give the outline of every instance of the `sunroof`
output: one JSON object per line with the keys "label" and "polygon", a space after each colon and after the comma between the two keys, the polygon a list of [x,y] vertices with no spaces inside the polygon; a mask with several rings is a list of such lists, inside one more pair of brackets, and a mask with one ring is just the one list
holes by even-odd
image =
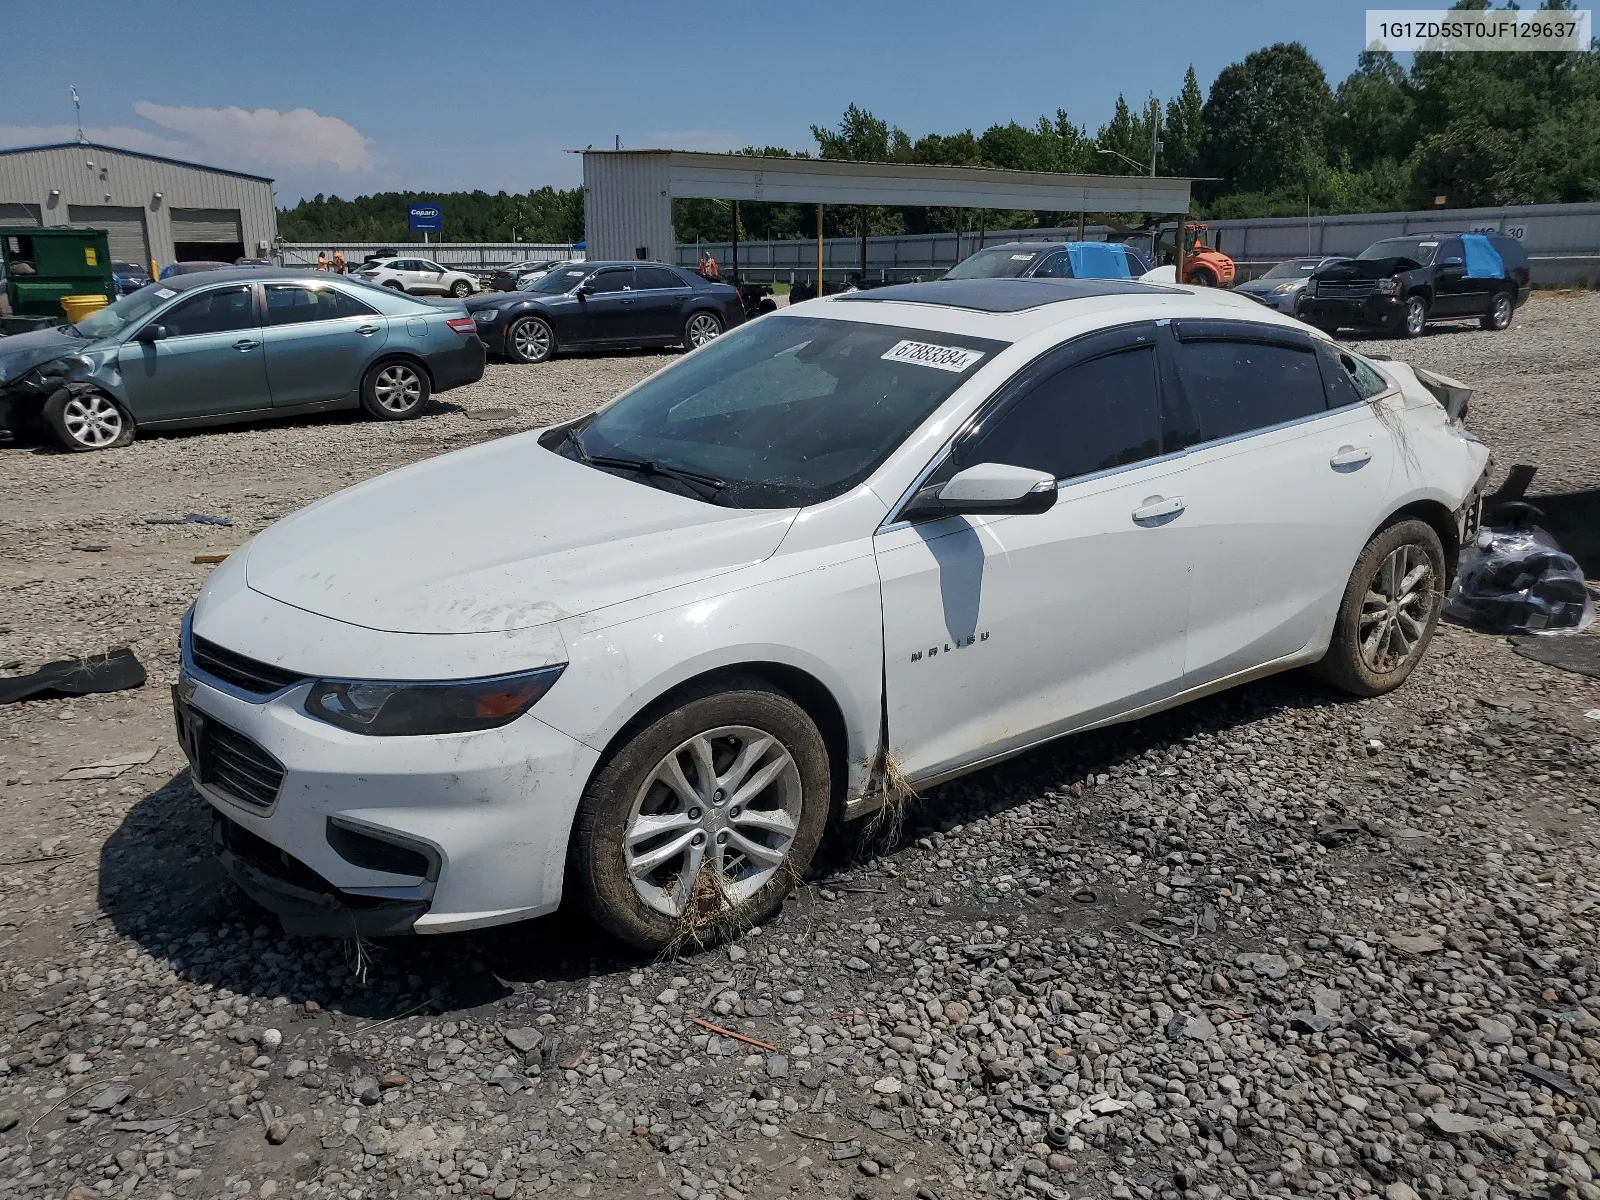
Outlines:
{"label": "sunroof", "polygon": [[1023,311],[1044,305],[1078,299],[1125,295],[1145,295],[1171,292],[1161,286],[1121,280],[1012,278],[956,280],[901,284],[849,293],[835,298],[844,302],[902,302],[937,305],[994,313]]}

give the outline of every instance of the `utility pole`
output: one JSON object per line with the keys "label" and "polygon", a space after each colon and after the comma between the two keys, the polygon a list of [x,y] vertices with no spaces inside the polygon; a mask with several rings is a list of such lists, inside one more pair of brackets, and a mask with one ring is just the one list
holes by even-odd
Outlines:
{"label": "utility pole", "polygon": [[1153,179],[1157,173],[1157,156],[1162,147],[1162,143],[1159,136],[1160,126],[1160,112],[1159,101],[1152,98],[1150,107],[1151,119],[1151,140],[1150,175]]}
{"label": "utility pole", "polygon": [[86,139],[81,120],[81,100],[75,85],[69,85],[76,115],[76,141],[80,144],[86,144]]}

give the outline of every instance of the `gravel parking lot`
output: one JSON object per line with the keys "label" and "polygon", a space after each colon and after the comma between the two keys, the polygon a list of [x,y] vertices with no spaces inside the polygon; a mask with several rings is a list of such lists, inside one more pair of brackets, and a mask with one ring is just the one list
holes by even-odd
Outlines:
{"label": "gravel parking lot", "polygon": [[[50,657],[133,645],[152,678],[135,692],[0,707],[0,1153],[0,1197],[443,1196],[1029,1196],[1209,1200],[1313,1193],[1401,1199],[1539,1194],[1600,1200],[1599,683],[1518,658],[1504,641],[1445,626],[1410,684],[1389,698],[1355,703],[1285,675],[1145,721],[1076,738],[931,792],[912,804],[902,828],[850,829],[773,924],[722,950],[665,962],[631,958],[569,915],[488,933],[362,946],[289,939],[226,882],[210,858],[208,813],[187,782],[167,706],[179,619],[210,568],[192,558],[231,550],[274,518],[376,472],[578,412],[672,359],[664,353],[491,367],[418,421],[387,426],[345,417],[144,439],[123,451],[74,456],[17,448],[0,451],[0,661],[28,671]],[[1538,296],[1504,335],[1465,326],[1363,347],[1441,369],[1478,386],[1470,422],[1504,464],[1541,463],[1536,491],[1600,486],[1600,295]],[[62,781],[73,766],[152,752],[117,778]],[[145,524],[189,513],[226,516],[233,526]]]}

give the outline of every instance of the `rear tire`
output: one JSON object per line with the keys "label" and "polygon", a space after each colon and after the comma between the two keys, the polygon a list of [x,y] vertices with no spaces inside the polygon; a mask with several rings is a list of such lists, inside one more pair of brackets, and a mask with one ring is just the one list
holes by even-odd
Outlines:
{"label": "rear tire", "polygon": [[1363,698],[1389,693],[1403,684],[1427,649],[1436,628],[1444,600],[1446,573],[1444,553],[1437,531],[1421,520],[1403,519],[1379,531],[1367,544],[1357,561],[1341,603],[1329,649],[1310,671],[1329,685]]}
{"label": "rear tire", "polygon": [[1509,293],[1501,292],[1495,295],[1492,301],[1490,311],[1482,317],[1480,322],[1482,329],[1490,331],[1503,331],[1511,324],[1514,311],[1514,303]]}
{"label": "rear tire", "polygon": [[531,364],[544,362],[553,356],[555,345],[553,331],[547,322],[537,316],[527,316],[514,320],[506,330],[504,342],[507,357],[516,362]]}
{"label": "rear tire", "polygon": [[1409,339],[1420,337],[1425,330],[1428,316],[1428,304],[1423,296],[1412,296],[1407,299],[1406,306],[1401,316],[1396,332],[1398,336]]}
{"label": "rear tire", "polygon": [[368,415],[378,420],[391,421],[415,418],[426,405],[431,395],[431,387],[426,371],[415,361],[404,359],[390,359],[379,363],[368,370],[361,385],[361,404]]}
{"label": "rear tire", "polygon": [[112,398],[100,391],[84,391],[75,393],[64,387],[59,389],[46,400],[41,415],[57,442],[68,452],[84,452],[122,447],[134,440],[135,430],[131,416]]}
{"label": "rear tire", "polygon": [[697,349],[720,336],[723,331],[722,322],[713,312],[700,311],[690,315],[686,322],[682,340],[685,347],[690,350]]}
{"label": "rear tire", "polygon": [[828,822],[831,782],[829,756],[815,724],[789,696],[756,679],[741,679],[696,692],[636,732],[590,782],[580,802],[569,850],[569,873],[595,923],[625,942],[652,953],[713,945],[771,917],[808,868]]}
{"label": "rear tire", "polygon": [[382,286],[394,290],[404,292],[405,290],[402,284],[397,281],[391,280],[383,282]]}

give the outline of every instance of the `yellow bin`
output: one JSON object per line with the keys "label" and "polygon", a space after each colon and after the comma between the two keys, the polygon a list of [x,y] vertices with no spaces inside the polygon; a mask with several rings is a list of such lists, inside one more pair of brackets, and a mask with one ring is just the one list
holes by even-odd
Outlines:
{"label": "yellow bin", "polygon": [[66,314],[69,323],[75,323],[107,305],[107,299],[102,295],[68,295],[61,298],[60,303]]}

